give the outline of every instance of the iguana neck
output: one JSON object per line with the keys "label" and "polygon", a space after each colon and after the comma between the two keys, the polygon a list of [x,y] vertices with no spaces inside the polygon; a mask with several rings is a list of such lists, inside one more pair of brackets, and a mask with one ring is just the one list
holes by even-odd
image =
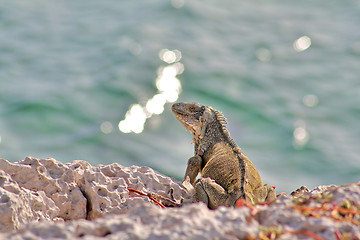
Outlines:
{"label": "iguana neck", "polygon": [[[205,154],[209,149],[217,143],[220,142],[229,142],[229,144],[231,140],[231,146],[233,142],[229,136],[227,131],[223,122],[225,120],[221,114],[213,110],[212,111],[214,112],[214,116],[212,120],[205,123],[202,127],[203,136],[196,136],[195,134],[193,139],[195,144],[195,154],[201,156]],[[217,119],[220,118],[222,119]]]}

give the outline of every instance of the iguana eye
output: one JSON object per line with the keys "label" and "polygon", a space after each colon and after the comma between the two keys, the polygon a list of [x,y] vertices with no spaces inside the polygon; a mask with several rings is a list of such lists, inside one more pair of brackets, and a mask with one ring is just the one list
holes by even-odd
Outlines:
{"label": "iguana eye", "polygon": [[189,108],[190,111],[195,111],[195,107],[191,106]]}

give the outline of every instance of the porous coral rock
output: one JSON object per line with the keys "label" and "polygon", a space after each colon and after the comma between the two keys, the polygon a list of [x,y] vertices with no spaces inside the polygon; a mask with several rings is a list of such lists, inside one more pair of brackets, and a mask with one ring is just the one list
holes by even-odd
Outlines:
{"label": "porous coral rock", "polygon": [[[0,239],[20,240],[59,239],[221,239],[266,238],[275,236],[279,239],[308,239],[312,233],[324,239],[336,239],[337,234],[350,239],[360,239],[359,220],[360,182],[342,186],[321,186],[311,191],[304,192],[296,197],[281,194],[274,203],[267,205],[246,206],[238,208],[230,208],[220,207],[215,210],[209,210],[204,203],[196,203],[177,208],[162,209],[150,201],[148,197],[129,192],[127,188],[133,188],[146,193],[150,192],[168,198],[172,194],[177,202],[189,195],[178,182],[147,167],[124,167],[116,163],[108,165],[91,166],[87,161],[77,160],[65,165],[53,159],[41,159],[28,158],[17,163],[10,163],[5,160],[0,160],[0,168],[11,175],[3,173],[0,179],[0,209],[3,213],[0,221],[8,221],[11,216],[15,221],[6,230],[16,229],[8,233],[0,233]],[[67,198],[74,198],[71,194],[75,188],[85,200],[87,206],[80,205],[83,217],[89,220],[79,219],[58,223],[50,222],[56,220],[56,216],[65,216],[57,213],[57,206],[60,211],[66,206],[70,209],[77,206]],[[337,208],[348,209],[353,213],[332,214]],[[39,220],[48,220],[33,223]]]}
{"label": "porous coral rock", "polygon": [[128,198],[128,193],[127,186],[124,179],[121,178],[113,179],[105,175],[96,167],[92,166],[85,161],[77,160],[73,162],[68,164],[67,164],[74,172],[77,184],[80,188],[84,195],[87,199],[87,214],[86,218],[90,220],[101,217],[105,214],[114,213],[120,213],[124,207],[124,204]]}
{"label": "porous coral rock", "polygon": [[[360,186],[360,182],[352,184],[340,186],[333,185],[325,186],[320,186],[309,192],[304,193],[304,195],[295,198],[285,195],[280,195],[275,203],[268,206],[257,206],[260,211],[256,218],[259,223],[264,227],[269,228],[280,227],[283,234],[280,239],[297,239],[294,235],[288,232],[298,232],[300,237],[305,237],[300,233],[305,231],[319,235],[323,239],[335,239],[335,231],[346,234],[352,237],[351,239],[360,239],[360,230],[359,226],[360,214],[353,214],[354,220],[357,224],[353,224],[348,220],[343,220],[334,218],[333,213],[339,205],[347,201],[356,205],[359,213]],[[304,208],[304,212],[299,211]]]}
{"label": "porous coral rock", "polygon": [[173,179],[159,173],[148,167],[141,167],[137,166],[125,167],[115,163],[106,166],[102,165],[95,167],[82,160],[76,160],[70,163],[64,164],[51,158],[45,159],[39,159],[28,157],[23,160],[16,163],[11,163],[5,159],[0,159],[0,169],[10,174],[11,178],[19,184],[22,188],[34,191],[43,191],[47,197],[51,198],[59,209],[58,217],[66,220],[83,219],[87,219],[91,220],[109,214],[119,214],[131,207],[137,202],[141,201],[150,202],[149,197],[142,197],[132,193],[130,198],[128,188],[133,188],[146,193],[155,193],[166,198],[170,198],[170,192],[172,189],[172,196],[176,201],[180,202],[181,198],[187,198],[187,192]]}
{"label": "porous coral rock", "polygon": [[0,231],[2,232],[17,229],[22,225],[29,222],[42,220],[53,221],[59,221],[57,217],[59,210],[52,200],[46,196],[43,191],[35,192],[20,187],[17,183],[13,181],[9,175],[2,170],[0,170]]}
{"label": "porous coral rock", "polygon": [[351,201],[349,202],[360,204],[360,182],[357,184],[350,184],[339,187],[334,187],[330,189],[329,190],[329,194],[333,196],[334,200],[334,203],[338,204],[342,203],[346,201]]}
{"label": "porous coral rock", "polygon": [[59,209],[58,217],[68,220],[86,218],[86,198],[84,197],[75,181],[75,178],[72,170],[68,167],[52,158],[46,159],[39,159],[28,157],[16,163],[11,163],[5,159],[0,159],[0,168],[11,176],[12,179],[18,183],[20,187],[35,191],[44,191],[47,197],[51,198]]}
{"label": "porous coral rock", "polygon": [[[169,177],[160,174],[148,167],[139,167],[137,166],[125,167],[115,163],[106,166],[102,165],[94,167],[85,161],[77,160],[66,165],[75,172],[76,181],[81,190],[88,200],[88,208],[87,219],[93,219],[104,216],[106,214],[118,214],[124,212],[136,202],[139,201],[139,198],[130,198],[128,188],[133,188],[146,193],[155,193],[166,198],[170,198],[170,187],[173,191],[173,196],[179,203],[181,198],[186,198],[188,193],[174,180]],[[150,202],[148,197],[142,197],[142,201]]]}
{"label": "porous coral rock", "polygon": [[[90,221],[79,220],[58,224],[29,224],[19,231],[5,235],[6,239],[13,240],[21,240],[26,236],[27,240],[36,239],[39,237],[42,239],[82,239],[93,240],[108,239],[165,239],[201,239],[205,240],[210,239],[244,239],[251,236],[255,236],[258,232],[258,224],[254,221],[248,224],[242,215],[249,216],[249,209],[239,209],[223,208],[218,211],[209,210],[205,204],[200,203],[184,206],[183,208],[161,209],[157,206],[142,202],[138,204],[136,208],[130,209],[126,214],[116,215],[110,215]],[[237,216],[234,218],[233,214],[227,214],[231,211],[235,211]]]}

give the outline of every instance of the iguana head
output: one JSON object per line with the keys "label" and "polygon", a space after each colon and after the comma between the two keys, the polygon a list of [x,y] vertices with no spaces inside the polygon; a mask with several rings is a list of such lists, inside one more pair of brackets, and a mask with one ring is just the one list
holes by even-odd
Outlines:
{"label": "iguana head", "polygon": [[196,136],[198,136],[201,134],[201,130],[203,125],[203,121],[202,121],[204,113],[206,110],[206,106],[194,103],[176,103],[172,105],[172,110],[174,114],[177,119],[185,128]]}

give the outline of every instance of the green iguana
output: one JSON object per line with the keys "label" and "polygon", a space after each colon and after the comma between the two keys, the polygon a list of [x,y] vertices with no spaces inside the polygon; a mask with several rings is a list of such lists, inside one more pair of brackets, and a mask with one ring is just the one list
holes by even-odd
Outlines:
{"label": "green iguana", "polygon": [[[275,190],[271,186],[263,185],[260,175],[252,163],[235,143],[231,138],[226,128],[227,121],[222,114],[210,107],[192,103],[176,103],[172,105],[172,110],[179,122],[189,131],[193,134],[193,142],[195,145],[195,155],[189,159],[184,179],[183,186],[190,183],[195,189],[195,195],[196,201],[201,201],[206,203],[209,208],[213,209],[219,206],[234,206],[238,199],[245,199],[253,204],[261,202],[276,200]],[[195,180],[199,172],[201,177]]]}

